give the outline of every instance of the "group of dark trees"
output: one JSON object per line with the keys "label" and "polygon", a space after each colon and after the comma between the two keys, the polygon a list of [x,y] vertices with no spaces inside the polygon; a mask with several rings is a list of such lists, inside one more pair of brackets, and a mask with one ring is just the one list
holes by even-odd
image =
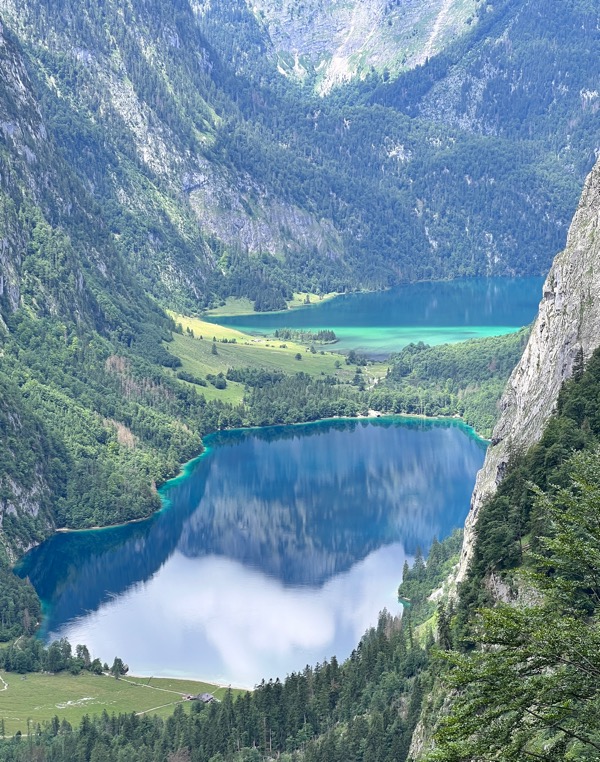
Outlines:
{"label": "group of dark trees", "polygon": [[43,645],[42,641],[34,637],[19,637],[12,643],[4,648],[0,649],[0,668],[8,672],[14,672],[22,675],[34,672],[48,672],[54,674],[67,671],[73,675],[77,675],[84,671],[99,675],[110,673],[113,677],[118,678],[128,673],[128,667],[120,657],[115,657],[110,668],[106,662],[102,663],[99,658],[92,658],[88,648],[82,644],[77,645],[74,653],[70,642],[64,638],[53,641],[47,647]]}
{"label": "group of dark trees", "polygon": [[283,341],[290,341],[313,344],[315,343],[324,344],[333,343],[337,341],[337,337],[334,331],[329,329],[324,329],[316,331],[295,329],[285,328],[275,330],[274,337]]}
{"label": "group of dark trees", "polygon": [[67,671],[74,675],[78,674],[84,670],[100,675],[109,670],[108,665],[103,663],[97,658],[92,659],[88,649],[85,645],[77,645],[74,654],[71,644],[64,638],[53,642],[46,648],[41,641],[33,637],[27,638],[21,637],[11,644],[0,650],[0,668],[9,672],[15,672],[21,674],[43,671],[54,673]]}
{"label": "group of dark trees", "polygon": [[39,599],[32,586],[17,577],[6,563],[0,565],[0,642],[6,642],[23,634],[30,635],[36,630],[41,617],[41,605]]}
{"label": "group of dark trees", "polygon": [[431,347],[421,342],[409,345],[390,358],[390,369],[387,376],[367,394],[368,407],[385,412],[434,416],[459,416],[484,436],[489,437],[498,415],[497,404],[511,371],[522,354],[528,335],[528,330],[524,329],[516,334]]}
{"label": "group of dark trees", "polygon": [[247,396],[247,402],[252,422],[256,425],[264,425],[292,423],[302,420],[310,421],[337,416],[353,417],[360,413],[367,413],[365,402],[360,400],[353,389],[346,384],[340,384],[333,376],[314,379],[303,373],[298,373],[291,376],[285,376],[272,382],[250,387]]}

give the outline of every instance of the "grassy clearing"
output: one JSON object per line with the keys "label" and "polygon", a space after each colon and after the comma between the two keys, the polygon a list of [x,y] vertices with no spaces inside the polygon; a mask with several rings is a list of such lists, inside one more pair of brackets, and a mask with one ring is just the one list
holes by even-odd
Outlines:
{"label": "grassy clearing", "polygon": [[[205,315],[216,316],[232,316],[239,315],[256,314],[251,300],[244,298],[228,297],[224,304],[206,311]],[[308,305],[306,300],[308,296],[310,305],[332,299],[340,294],[336,292],[320,295],[310,292],[299,292],[293,294],[292,299],[287,301],[288,308],[292,309]]]}
{"label": "grassy clearing", "polygon": [[300,292],[298,293],[294,293],[292,299],[287,302],[289,308],[291,309],[299,307],[307,306],[306,298],[309,298],[309,304],[314,304],[332,299],[340,295],[336,292],[332,292],[322,295],[315,294],[310,292]]}
{"label": "grassy clearing", "polygon": [[229,316],[238,315],[254,314],[253,303],[252,301],[246,298],[227,297],[224,304],[212,309],[206,311],[206,314],[213,316],[225,315]]}
{"label": "grassy clearing", "polygon": [[[343,356],[318,348],[314,354],[309,351],[306,345],[265,338],[254,337],[233,329],[172,313],[173,318],[185,328],[193,331],[195,336],[174,334],[174,340],[168,344],[168,350],[182,360],[182,370],[204,379],[207,374],[226,373],[229,368],[252,367],[292,374],[302,371],[314,377],[329,375],[336,376],[340,381],[351,382],[356,369],[346,365]],[[244,390],[243,384],[228,382],[226,390],[217,390],[211,385],[196,388],[208,399],[218,399],[236,404],[242,401]],[[369,366],[368,373],[371,377],[380,376],[388,366]],[[236,343],[223,343],[222,339],[235,339]],[[217,354],[212,354],[214,344]],[[298,361],[297,353],[302,357]],[[214,343],[213,336],[218,340]]]}
{"label": "grassy clearing", "polygon": [[[353,377],[355,369],[345,365],[343,356],[323,349],[323,355],[317,344],[315,355],[309,351],[307,345],[264,337],[254,337],[236,330],[196,319],[174,314],[173,318],[185,328],[190,327],[194,332],[194,336],[174,334],[174,341],[168,345],[169,350],[182,360],[184,369],[190,372],[195,371],[185,363],[197,362],[196,371],[199,376],[202,367],[206,367],[205,373],[225,372],[229,367],[254,367],[291,373],[302,371],[314,376],[325,374],[335,375],[342,380],[349,380]],[[216,343],[217,355],[212,354],[213,336],[217,339]],[[230,340],[236,338],[236,343],[221,343],[222,339]],[[202,326],[210,326],[210,332],[203,332]],[[341,364],[340,370],[336,368],[336,362]],[[302,360],[295,359],[299,352]],[[198,339],[201,334],[204,338]]]}
{"label": "grassy clearing", "polygon": [[[319,354],[312,354],[303,346],[288,342],[283,350],[280,343],[259,339],[254,343],[250,336],[242,343],[231,344],[215,343],[217,354],[212,354],[213,340],[191,338],[186,335],[174,335],[174,341],[169,344],[169,350],[181,359],[183,370],[202,378],[209,374],[226,373],[229,368],[237,368],[252,367],[280,371],[291,374],[303,371],[312,376],[333,375],[344,381],[351,381],[355,370],[345,365],[343,359],[331,353]],[[237,403],[243,399],[244,385],[228,381],[226,390],[217,390],[210,384],[206,387],[195,387],[208,399],[220,399],[228,402]],[[294,358],[298,352],[301,356],[301,361]],[[336,361],[342,363],[339,370],[335,365]]]}
{"label": "grassy clearing", "polygon": [[203,336],[203,340],[211,340],[215,338],[219,341],[225,339],[229,340],[234,339],[241,342],[249,342],[252,337],[236,329],[205,321],[199,318],[183,316],[174,312],[169,312],[170,316],[178,323],[182,325],[184,330],[188,329],[192,330],[195,338],[199,339]]}
{"label": "grassy clearing", "polygon": [[[238,330],[171,312],[171,317],[183,326],[184,331],[190,330],[194,333],[173,334],[173,341],[167,345],[170,352],[179,357],[182,363],[181,370],[203,379],[209,374],[227,373],[228,368],[244,368],[249,367],[294,374],[302,371],[314,377],[333,376],[342,382],[351,383],[357,368],[345,364],[345,357],[315,344],[316,353],[310,352],[308,345],[265,337],[255,337]],[[233,404],[241,403],[244,395],[244,384],[228,381],[226,389],[218,390],[209,383],[206,387],[194,387],[208,400],[216,399]],[[363,368],[365,381],[369,387],[386,374],[388,363],[375,363]],[[217,351],[213,355],[213,345]]]}
{"label": "grassy clearing", "polygon": [[[0,690],[0,718],[4,718],[6,735],[13,735],[20,730],[23,734],[27,733],[28,719],[33,727],[38,723],[42,724],[56,716],[76,726],[84,715],[100,714],[104,709],[110,714],[114,713],[145,712],[167,716],[172,713],[175,705],[183,700],[183,695],[209,692],[221,699],[227,689],[202,682],[164,678],[143,678],[129,677],[118,680],[108,676],[99,676],[83,673],[79,675],[34,673],[23,676],[13,673],[2,673],[1,677],[8,685],[7,690]],[[235,695],[245,691],[233,690]]]}

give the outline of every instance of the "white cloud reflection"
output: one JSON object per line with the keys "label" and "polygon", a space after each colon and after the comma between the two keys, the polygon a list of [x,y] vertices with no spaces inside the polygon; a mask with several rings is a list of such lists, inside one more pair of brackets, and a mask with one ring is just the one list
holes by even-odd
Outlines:
{"label": "white cloud reflection", "polygon": [[263,678],[280,677],[335,655],[340,659],[347,657],[366,629],[376,624],[379,611],[385,607],[393,613],[399,612],[396,594],[406,556],[402,544],[396,543],[376,550],[349,570],[332,578],[320,588],[286,587],[278,580],[233,560],[217,556],[190,558],[176,551],[153,578],[103,605],[96,611],[69,623],[50,637],[68,637],[72,644],[86,643],[94,655],[109,662],[117,655],[128,661],[132,674],[192,676],[250,688]]}

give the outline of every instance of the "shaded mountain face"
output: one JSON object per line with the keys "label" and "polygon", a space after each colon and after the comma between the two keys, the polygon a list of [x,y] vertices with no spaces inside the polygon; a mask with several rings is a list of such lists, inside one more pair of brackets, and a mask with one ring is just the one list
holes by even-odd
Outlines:
{"label": "shaded mountain face", "polygon": [[200,448],[201,401],[170,380],[163,367],[176,361],[160,343],[170,338],[171,322],[147,295],[122,256],[93,188],[57,142],[55,124],[43,108],[47,84],[34,81],[24,51],[5,24],[0,27],[0,374],[0,430],[2,446],[0,461],[0,564],[32,546],[57,526],[105,523],[150,513],[160,503],[152,486]]}
{"label": "shaded mountain face", "polygon": [[[510,111],[517,95],[502,103],[492,85],[504,81],[500,72],[482,96],[480,65],[485,53],[509,68],[513,53],[543,44],[554,21],[542,19],[533,29],[516,23],[531,3],[478,4],[474,12],[467,1],[389,4],[373,10],[373,20],[382,18],[374,37],[361,22],[366,7],[308,4],[295,14],[266,2],[251,13],[245,0],[221,3],[162,0],[107,2],[99,9],[91,2],[57,4],[39,0],[22,9],[11,0],[0,0],[0,14],[23,49],[34,99],[53,151],[68,165],[80,199],[87,194],[89,215],[101,218],[107,246],[119,255],[138,285],[165,305],[193,311],[227,294],[261,297],[266,306],[279,307],[294,288],[321,291],[384,287],[403,280],[485,274],[543,273],[564,240],[580,184],[597,141],[593,101],[570,150],[557,150],[548,133],[536,133],[534,124],[518,133],[488,129],[489,118],[469,121],[475,95],[489,112]],[[292,27],[304,30],[307,48],[312,27],[335,48],[346,29],[356,35],[360,47],[379,55],[374,73],[323,98],[315,96],[310,76],[303,87],[281,73],[281,45],[295,45]],[[376,71],[393,65],[397,42],[376,42],[398,23],[414,43],[408,66],[430,57],[429,64],[397,78]],[[568,34],[572,50],[587,40],[590,56],[583,58],[580,77],[591,77],[596,41],[576,27]],[[568,97],[561,108],[566,123],[577,116],[581,98]],[[517,16],[505,45],[508,11]]]}
{"label": "shaded mountain face", "polygon": [[31,82],[21,51],[8,30],[0,24],[0,56],[3,76],[0,85],[0,207],[2,214],[0,233],[0,313],[4,321],[21,309],[29,310],[41,316],[67,316],[74,321],[99,330],[116,330],[126,310],[132,309],[159,323],[167,324],[133,281],[117,251],[92,194],[62,155],[51,128],[39,108],[39,93]]}
{"label": "shaded mountain face", "polygon": [[588,142],[588,137],[598,131],[600,94],[598,90],[597,72],[599,9],[594,0],[574,0],[566,4],[560,0],[502,0],[493,3],[481,2],[478,9],[478,22],[470,34],[446,46],[441,55],[430,60],[428,64],[376,90],[374,101],[398,108],[404,113],[454,125],[474,134],[502,137],[512,140],[534,140],[544,144],[562,156],[566,167],[590,170],[597,141]]}
{"label": "shaded mountain face", "polygon": [[[39,90],[32,84],[20,47],[6,27],[0,24],[0,301],[0,430],[3,448],[0,466],[0,564],[6,551],[9,558],[43,538],[57,524],[58,502],[66,497],[74,462],[65,445],[65,429],[71,428],[67,438],[80,436],[76,448],[86,448],[83,434],[94,442],[103,430],[99,411],[92,413],[82,401],[86,373],[94,372],[102,387],[102,362],[122,339],[124,346],[148,342],[161,352],[160,339],[168,336],[169,322],[135,282],[117,250],[92,193],[62,155],[39,105]],[[94,340],[99,351],[94,362],[82,359]],[[143,489],[149,504],[154,503],[147,483]],[[78,423],[69,422],[70,413]]]}

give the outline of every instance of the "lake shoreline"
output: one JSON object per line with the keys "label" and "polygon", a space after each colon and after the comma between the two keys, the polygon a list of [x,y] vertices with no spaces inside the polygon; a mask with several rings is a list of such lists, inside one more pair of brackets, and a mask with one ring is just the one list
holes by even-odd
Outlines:
{"label": "lake shoreline", "polygon": [[422,341],[431,346],[511,333],[530,323],[535,316],[541,294],[542,278],[530,276],[526,278],[494,277],[435,281],[425,280],[377,291],[366,290],[346,293],[287,310],[260,312],[221,309],[218,313],[203,313],[206,321],[250,334],[271,335],[277,329],[334,330],[339,340],[334,351],[346,352],[352,349],[367,356],[382,359],[411,343]]}
{"label": "lake shoreline", "polygon": [[[414,420],[426,422],[455,422],[461,424],[468,430],[470,436],[483,443],[489,444],[490,440],[478,433],[475,428],[466,423],[463,418],[457,415],[447,416],[428,416],[423,414],[391,413],[370,409],[367,414],[358,414],[354,416],[336,416],[308,421],[302,421],[286,424],[272,424],[268,426],[252,426],[222,429],[208,434],[203,438],[203,444],[207,438],[223,432],[234,431],[250,431],[281,427],[296,427],[322,423],[329,421],[373,421],[385,419],[396,419],[400,421]],[[207,455],[210,451],[210,445],[205,444],[202,451],[187,461],[183,462],[180,467],[178,473],[167,479],[158,487],[158,492],[161,498],[161,507],[146,516],[136,518],[114,524],[100,525],[79,528],[65,527],[56,528],[52,534],[66,534],[108,530],[144,522],[161,513],[169,507],[167,499],[160,494],[161,490],[167,488],[181,478],[186,476],[187,470],[201,458]]]}
{"label": "lake shoreline", "polygon": [[[84,534],[57,533],[53,543],[29,557],[18,572],[28,576],[43,600],[43,623],[38,636],[46,642],[65,636],[72,643],[85,643],[93,654],[121,653],[131,666],[131,674],[187,680],[203,677],[206,682],[251,690],[264,676],[280,676],[335,654],[345,656],[383,608],[396,612],[398,586],[404,561],[411,561],[416,547],[428,548],[432,537],[444,537],[463,522],[474,477],[484,458],[484,448],[460,420],[402,416],[381,416],[377,410],[364,411],[364,416],[302,424],[218,432],[204,439],[210,461],[185,463],[180,478],[161,491],[165,513],[143,524]],[[155,609],[164,617],[164,626],[153,628]],[[244,660],[237,659],[237,642],[243,643]],[[180,644],[165,659],[169,644]],[[278,645],[274,652],[269,643],[273,636]],[[286,628],[278,619],[286,611]],[[55,557],[50,576],[47,561]],[[296,539],[282,543],[280,537]]]}
{"label": "lake shoreline", "polygon": [[[249,315],[264,315],[289,313],[301,308],[312,306],[331,301],[340,297],[361,294],[381,294],[389,292],[396,288],[407,287],[412,285],[427,284],[467,283],[486,276],[431,278],[422,278],[414,280],[403,281],[380,288],[360,288],[338,292],[330,292],[321,295],[308,292],[295,292],[294,297],[287,301],[287,308],[283,310],[257,311],[248,307],[241,310],[228,313],[220,311],[225,305],[208,309],[201,312],[201,316],[216,317],[235,317]],[[516,276],[506,275],[504,276],[489,276],[500,280],[513,280]],[[540,275],[520,276],[522,278],[539,278],[543,281],[546,276],[544,272]],[[307,303],[295,298],[297,293],[300,298],[308,294],[312,300]],[[234,298],[241,302],[244,298]]]}

